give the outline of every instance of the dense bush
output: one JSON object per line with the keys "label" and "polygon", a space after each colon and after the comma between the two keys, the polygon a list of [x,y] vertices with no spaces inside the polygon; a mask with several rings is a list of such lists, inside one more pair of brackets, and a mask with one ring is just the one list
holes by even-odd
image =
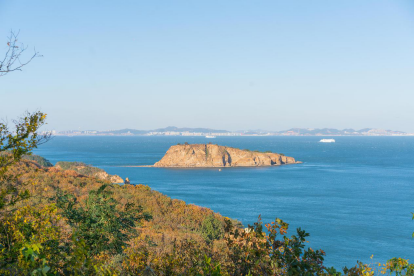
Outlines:
{"label": "dense bush", "polygon": [[105,252],[111,255],[121,254],[125,246],[127,246],[126,242],[136,234],[136,228],[142,220],[149,220],[152,216],[142,211],[142,206],[137,206],[133,203],[128,203],[122,206],[122,210],[117,210],[117,203],[112,196],[113,192],[108,190],[108,185],[104,184],[97,190],[91,190],[82,207],[77,198],[70,194],[58,191],[55,199],[62,215],[73,229],[76,229],[77,237],[84,240],[89,250],[88,254],[95,255]]}
{"label": "dense bush", "polygon": [[212,241],[222,239],[224,235],[223,227],[222,222],[218,219],[212,214],[208,216],[202,221],[201,230],[201,232],[203,237],[207,243],[211,243]]}

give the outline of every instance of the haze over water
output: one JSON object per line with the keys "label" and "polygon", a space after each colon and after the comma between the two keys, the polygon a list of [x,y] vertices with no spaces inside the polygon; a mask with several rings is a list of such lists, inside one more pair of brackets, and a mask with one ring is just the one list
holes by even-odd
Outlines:
{"label": "haze over water", "polygon": [[[310,246],[315,249],[322,249],[327,253],[325,265],[339,267],[355,265],[357,260],[371,262],[369,258],[374,253],[374,261],[383,262],[393,257],[414,258],[414,241],[411,236],[414,229],[414,223],[411,219],[414,208],[412,186],[414,182],[414,137],[335,137],[336,143],[318,143],[322,137],[218,137],[212,140],[201,137],[56,137],[34,152],[54,162],[60,161],[81,161],[104,169],[109,173],[127,177],[135,184],[144,184],[169,196],[212,209],[226,216],[240,220],[246,226],[256,221],[259,213],[266,224],[278,217],[290,224],[290,235],[297,226],[310,233]],[[179,169],[124,167],[134,165],[150,165],[161,159],[170,146],[185,141],[192,143],[213,143],[245,149],[265,151],[269,150],[291,156],[305,163],[276,167],[207,169]]]}

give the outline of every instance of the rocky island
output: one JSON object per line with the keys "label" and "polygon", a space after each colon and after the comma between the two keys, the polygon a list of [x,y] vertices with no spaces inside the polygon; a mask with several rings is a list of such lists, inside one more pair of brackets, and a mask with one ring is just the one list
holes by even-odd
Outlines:
{"label": "rocky island", "polygon": [[278,153],[243,150],[235,148],[210,144],[187,144],[183,145],[177,145],[171,146],[162,159],[158,162],[154,164],[154,167],[237,167],[247,167],[270,166],[275,166],[279,165],[301,163],[296,161],[293,157],[288,157]]}

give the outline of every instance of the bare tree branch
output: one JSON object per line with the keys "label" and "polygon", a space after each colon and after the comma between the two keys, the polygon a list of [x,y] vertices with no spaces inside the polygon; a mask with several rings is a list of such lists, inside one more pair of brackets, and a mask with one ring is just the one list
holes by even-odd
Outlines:
{"label": "bare tree branch", "polygon": [[18,38],[19,32],[15,34],[12,30],[8,39],[7,46],[8,48],[3,59],[0,62],[0,77],[5,75],[8,73],[15,71],[22,71],[22,67],[30,63],[34,58],[42,56],[34,49],[34,54],[24,61],[22,60],[22,56],[28,47],[23,44],[24,43],[18,44]]}

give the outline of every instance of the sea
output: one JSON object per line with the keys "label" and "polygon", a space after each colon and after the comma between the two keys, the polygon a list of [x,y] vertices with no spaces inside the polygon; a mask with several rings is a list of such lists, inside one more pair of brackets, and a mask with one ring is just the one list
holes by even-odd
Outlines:
{"label": "sea", "polygon": [[[257,221],[260,214],[264,224],[280,218],[290,224],[288,235],[295,234],[296,228],[304,229],[310,234],[308,245],[314,249],[323,249],[326,253],[325,264],[339,269],[356,265],[358,260],[368,263],[385,261],[394,257],[401,257],[414,261],[414,223],[413,219],[414,205],[414,137],[281,137],[277,136],[255,137],[219,137],[212,139],[201,137],[163,136],[83,136],[65,137],[57,136],[34,151],[54,163],[61,161],[80,161],[103,169],[112,174],[116,174],[124,178],[128,177],[133,184],[144,184],[170,197],[201,206],[207,207],[225,216],[239,220],[246,226]],[[151,165],[160,160],[171,145],[184,142],[193,143],[211,143],[245,149],[276,152],[291,156],[304,163],[271,167],[207,169],[201,168],[182,169],[139,167],[130,166]],[[336,143],[319,143],[321,138],[335,138]]]}

